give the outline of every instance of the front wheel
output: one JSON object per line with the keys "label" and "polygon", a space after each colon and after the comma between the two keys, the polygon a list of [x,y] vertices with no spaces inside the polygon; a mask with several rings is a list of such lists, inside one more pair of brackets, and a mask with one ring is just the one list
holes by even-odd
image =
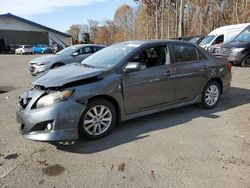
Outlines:
{"label": "front wheel", "polygon": [[202,94],[202,101],[200,105],[204,108],[209,109],[214,108],[217,104],[219,100],[221,92],[220,85],[215,81],[210,81],[205,87]]}
{"label": "front wheel", "polygon": [[92,140],[98,139],[110,134],[116,123],[116,118],[117,116],[115,108],[109,101],[102,99],[96,99],[98,100],[90,101],[86,109],[82,115],[80,120],[79,127],[79,133],[83,136],[88,138]]}
{"label": "front wheel", "polygon": [[245,57],[244,58],[241,63],[241,66],[244,67],[250,66],[250,55],[248,55]]}

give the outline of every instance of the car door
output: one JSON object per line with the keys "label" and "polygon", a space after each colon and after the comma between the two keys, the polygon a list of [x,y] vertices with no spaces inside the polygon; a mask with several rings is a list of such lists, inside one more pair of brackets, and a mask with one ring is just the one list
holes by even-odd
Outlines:
{"label": "car door", "polygon": [[202,92],[203,88],[206,84],[207,78],[205,73],[208,67],[208,62],[205,57],[199,49],[195,46],[191,44],[184,43],[180,43],[176,42],[177,43],[171,43],[170,52],[171,50],[171,62],[174,66],[176,71],[173,73],[172,77],[175,83],[175,101],[180,102],[190,100]]}
{"label": "car door", "polygon": [[125,110],[127,114],[138,112],[153,108],[159,105],[165,105],[169,104],[173,101],[174,97],[174,85],[171,77],[172,71],[174,71],[172,66],[169,62],[169,53],[166,45],[157,45],[142,50],[133,56],[129,62],[139,62],[141,65],[141,70],[134,72],[127,73],[123,73],[122,80],[123,93],[124,97]]}

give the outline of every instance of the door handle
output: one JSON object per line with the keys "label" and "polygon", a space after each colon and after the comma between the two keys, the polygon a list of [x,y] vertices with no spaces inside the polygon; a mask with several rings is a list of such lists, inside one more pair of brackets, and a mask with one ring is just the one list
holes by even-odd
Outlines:
{"label": "door handle", "polygon": [[172,76],[173,72],[169,70],[170,71],[167,71],[163,74],[166,76]]}
{"label": "door handle", "polygon": [[205,65],[201,67],[200,71],[205,71],[207,68],[207,66]]}

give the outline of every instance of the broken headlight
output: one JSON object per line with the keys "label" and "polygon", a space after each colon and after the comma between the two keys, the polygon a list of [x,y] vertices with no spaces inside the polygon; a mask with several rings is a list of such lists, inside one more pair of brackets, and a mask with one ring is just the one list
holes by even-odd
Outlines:
{"label": "broken headlight", "polygon": [[51,93],[42,97],[37,101],[36,108],[40,108],[45,107],[56,103],[60,103],[59,102],[67,100],[73,93],[73,90],[66,90],[62,91],[59,91]]}

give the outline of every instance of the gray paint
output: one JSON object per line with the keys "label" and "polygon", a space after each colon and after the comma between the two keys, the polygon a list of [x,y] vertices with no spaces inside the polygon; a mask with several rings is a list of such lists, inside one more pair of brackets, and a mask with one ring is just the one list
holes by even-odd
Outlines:
{"label": "gray paint", "polygon": [[[154,67],[131,73],[125,73],[122,71],[132,56],[139,51],[153,45],[170,45],[174,43],[183,43],[178,41],[158,41],[136,41],[142,45],[128,55],[115,67],[109,70],[100,70],[73,65],[50,71],[39,78],[32,84],[37,84],[46,88],[46,90],[53,89],[74,89],[74,93],[69,100],[53,105],[39,109],[32,109],[30,106],[17,112],[17,119],[19,123],[26,123],[29,128],[24,133],[25,137],[31,139],[48,141],[74,139],[78,139],[78,134],[72,134],[72,130],[77,131],[80,117],[86,107],[88,100],[94,97],[107,96],[113,99],[118,104],[119,114],[119,120],[123,121],[144,115],[182,106],[201,102],[201,93],[206,84],[210,79],[217,78],[221,80],[223,84],[223,91],[227,90],[230,86],[231,74],[227,69],[226,62],[223,60],[214,58],[212,55],[197,47],[206,58],[206,60],[200,62],[171,64],[172,58],[168,64]],[[49,134],[48,132],[28,132],[34,125],[40,121],[45,121],[52,118],[56,120],[53,131]],[[38,94],[34,91],[29,94],[34,95],[29,105],[33,106],[42,93]],[[57,135],[53,132],[58,130],[62,130]],[[88,82],[85,80],[88,78],[95,78]],[[64,78],[58,76],[64,74]],[[73,83],[77,80],[80,83]],[[33,121],[27,121],[28,118]],[[73,70],[79,69],[78,72]],[[34,112],[41,111],[37,114]],[[28,95],[25,92],[24,96]]]}

